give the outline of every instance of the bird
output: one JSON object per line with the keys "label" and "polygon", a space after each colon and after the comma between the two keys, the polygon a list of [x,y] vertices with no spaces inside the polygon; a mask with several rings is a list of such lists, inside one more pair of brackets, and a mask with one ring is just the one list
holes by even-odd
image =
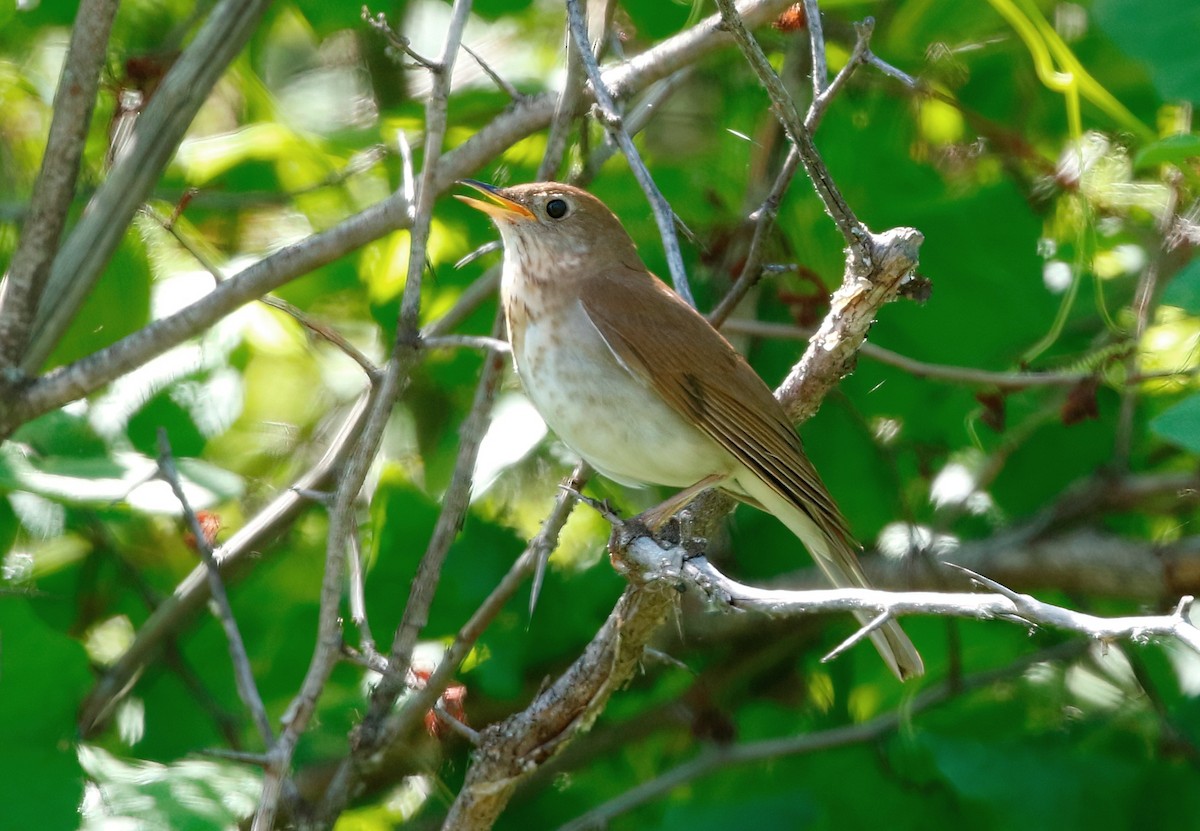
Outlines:
{"label": "bird", "polygon": [[[459,181],[486,197],[455,196],[491,217],[504,247],[500,293],[515,367],[528,399],[558,437],[605,477],[624,485],[655,485],[685,489],[665,504],[675,510],[706,488],[715,487],[774,515],[800,539],[828,579],[839,588],[870,588],[855,553],[859,548],[845,519],[808,457],[781,404],[743,356],[696,310],[647,269],[620,220],[598,197],[565,183],[541,182],[502,187],[468,179]],[[888,619],[869,634],[890,670],[902,681],[925,671],[917,650],[894,618]],[[865,626],[872,615],[856,613]]]}

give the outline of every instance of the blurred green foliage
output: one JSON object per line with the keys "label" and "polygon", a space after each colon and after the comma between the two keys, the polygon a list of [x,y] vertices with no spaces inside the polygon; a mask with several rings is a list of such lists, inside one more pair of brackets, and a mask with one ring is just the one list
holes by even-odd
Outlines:
{"label": "blurred green foliage", "polygon": [[[1070,391],[1036,386],[988,399],[984,390],[925,379],[866,357],[802,431],[812,458],[865,542],[900,523],[972,540],[1020,523],[1113,459],[1123,393],[1136,395],[1128,460],[1137,473],[1194,470],[1200,449],[1200,393],[1191,373],[1126,384],[1130,349],[1147,373],[1192,372],[1200,362],[1200,259],[1193,259],[1200,137],[1189,121],[1200,94],[1199,10],[1192,0],[1082,2],[886,0],[825,3],[831,69],[840,67],[853,44],[852,20],[875,16],[874,52],[927,83],[939,97],[915,96],[894,80],[861,68],[825,115],[816,139],[847,200],[874,229],[909,224],[925,234],[921,271],[934,285],[931,300],[883,309],[871,341],[921,362],[995,370],[1096,370],[1083,421],[1063,417]],[[226,828],[253,809],[259,778],[252,767],[195,758],[208,747],[256,748],[257,738],[237,699],[222,631],[205,615],[174,636],[95,740],[79,742],[73,716],[94,678],[195,564],[173,497],[153,475],[158,429],[168,433],[194,505],[219,517],[221,542],[316,461],[366,383],[361,368],[288,315],[254,304],[96,395],[24,425],[0,452],[0,826],[107,829],[124,816],[149,828]],[[1103,829],[1195,827],[1200,804],[1200,659],[1169,645],[1114,647],[1036,665],[908,716],[914,690],[896,688],[875,656],[859,649],[828,666],[818,658],[851,632],[848,620],[817,620],[732,635],[691,635],[672,647],[685,666],[651,664],[555,769],[518,794],[501,828],[551,828],[723,743],[816,733],[900,710],[901,728],[865,743],[738,766],[680,786],[613,822],[611,828],[856,828]],[[226,275],[384,199],[402,180],[401,135],[420,153],[427,77],[402,67],[351,4],[280,0],[210,98],[50,364],[74,362],[205,294],[215,279],[177,240],[162,218]],[[710,307],[737,273],[745,226],[784,150],[764,92],[729,49],[701,62],[638,139],[658,184],[699,241],[684,248],[697,295]],[[448,483],[482,359],[466,350],[433,353],[417,370],[388,430],[360,527],[368,566],[365,600],[377,638],[390,639]],[[623,586],[602,557],[603,522],[577,511],[554,559],[535,615],[520,593],[486,632],[461,675],[476,728],[518,709],[587,644]],[[420,655],[436,656],[534,535],[573,459],[518,411],[488,438],[472,510],[449,556]],[[282,717],[312,655],[327,521],[319,505],[309,509],[232,582],[232,602],[269,715]],[[0,8],[0,266],[7,269],[38,169],[74,3],[46,1]],[[135,0],[121,4],[74,212],[104,177],[130,92],[148,95],[213,3]],[[283,287],[277,294],[381,362],[395,331],[409,238],[399,231]],[[811,322],[842,275],[842,242],[806,182],[797,178],[783,204],[767,257],[797,267],[757,289],[752,311],[769,322]],[[555,3],[477,2],[465,41],[523,93],[554,89],[563,75],[562,11]],[[376,831],[443,812],[468,764],[463,743],[447,736],[416,751],[387,786],[373,785],[338,827]],[[1001,669],[1062,638],[993,624],[916,620],[907,625],[929,664],[930,680]],[[434,215],[422,316],[437,320],[497,258],[454,266],[494,234],[474,211],[445,198]],[[367,682],[358,667],[342,666],[332,676],[296,764],[320,781],[365,707]],[[727,539],[713,541],[739,576],[766,579],[806,563],[794,539],[771,517],[739,508]],[[651,269],[667,271],[644,198],[619,156],[589,186],[625,219]],[[692,3],[622,0],[614,16],[624,53],[633,55],[688,25]],[[510,103],[462,54],[446,144],[460,145]],[[1191,534],[1197,512],[1181,500],[1098,521],[1159,544]],[[440,50],[448,4],[418,0],[377,7],[426,55]],[[510,147],[477,175],[501,183],[530,180],[546,144],[540,134]],[[759,36],[802,100],[806,33],[762,29]],[[800,354],[794,340],[741,341],[764,378],[780,380]],[[971,474],[974,499],[948,505],[931,497],[939,475],[957,465]],[[1143,599],[1051,595],[1048,599],[1101,612],[1135,613]],[[656,496],[596,481],[591,489],[629,511],[650,505]],[[1147,267],[1161,288],[1139,340],[1135,292]],[[489,334],[495,300],[473,311],[456,332]],[[604,141],[592,123],[573,136],[572,164]],[[1044,54],[1078,61],[1070,79],[1038,75]]]}

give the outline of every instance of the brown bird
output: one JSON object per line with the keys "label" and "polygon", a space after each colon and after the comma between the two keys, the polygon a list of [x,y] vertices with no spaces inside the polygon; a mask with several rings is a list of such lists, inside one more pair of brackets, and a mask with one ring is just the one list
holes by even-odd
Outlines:
{"label": "brown bird", "polygon": [[[717,487],[776,516],[801,539],[825,574],[837,587],[868,587],[848,525],[808,458],[781,405],[743,358],[707,320],[646,269],[618,218],[599,200],[581,189],[558,183],[537,183],[504,188],[463,180],[492,201],[457,197],[492,217],[505,248],[501,292],[515,364],[529,399],[556,434],[602,474],[622,484],[654,484],[687,489],[669,504],[676,509],[706,487]],[[891,619],[870,635],[890,668],[901,680],[923,673],[922,660],[900,626]]]}

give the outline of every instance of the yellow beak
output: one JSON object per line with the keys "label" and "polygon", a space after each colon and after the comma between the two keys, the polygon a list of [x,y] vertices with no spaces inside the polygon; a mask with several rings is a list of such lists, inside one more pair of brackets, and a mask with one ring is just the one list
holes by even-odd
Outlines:
{"label": "yellow beak", "polygon": [[490,201],[483,201],[467,196],[455,194],[455,198],[497,219],[510,219],[516,216],[531,220],[536,218],[532,212],[523,205],[503,195],[500,188],[476,180],[464,179],[457,183],[468,186],[484,194]]}

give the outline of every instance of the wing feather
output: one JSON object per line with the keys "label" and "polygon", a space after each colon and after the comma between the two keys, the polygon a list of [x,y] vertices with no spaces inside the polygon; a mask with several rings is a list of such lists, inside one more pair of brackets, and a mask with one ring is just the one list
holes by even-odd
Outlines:
{"label": "wing feather", "polygon": [[[580,299],[584,312],[616,358],[674,409],[697,426],[782,497],[803,510],[817,525],[849,542],[851,538],[848,526],[802,449],[801,442],[769,388],[734,348],[699,314],[653,276],[631,269],[611,269],[602,278],[583,281]],[[699,347],[705,363],[702,372],[695,368],[695,352]],[[620,294],[626,302],[610,303],[613,293]]]}

